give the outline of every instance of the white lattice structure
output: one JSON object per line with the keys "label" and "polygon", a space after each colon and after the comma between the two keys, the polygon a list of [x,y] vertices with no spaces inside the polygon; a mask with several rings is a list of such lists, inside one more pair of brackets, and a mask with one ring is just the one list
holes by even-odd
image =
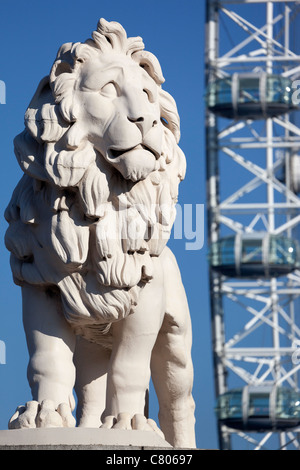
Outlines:
{"label": "white lattice structure", "polygon": [[[208,94],[207,102],[206,131],[208,233],[210,245],[217,246],[224,237],[235,235],[235,263],[241,262],[241,246],[237,242],[254,233],[298,239],[297,230],[300,223],[300,198],[297,189],[298,155],[300,151],[300,128],[297,124],[298,90],[300,71],[300,57],[294,49],[293,39],[296,25],[300,25],[299,2],[252,0],[237,1],[227,0],[221,1],[207,0],[206,79]],[[227,276],[210,265],[211,312],[216,396],[238,387],[270,385],[298,390],[300,330],[300,272],[295,265],[288,274],[277,276]],[[278,448],[300,448],[295,427],[279,430],[275,426],[258,433],[253,430],[233,429],[219,422],[220,448],[225,449],[240,445],[238,435],[251,449]],[[282,78],[291,98],[290,107],[268,109],[270,92],[275,93],[275,81],[268,83],[266,77]],[[259,76],[257,97],[241,87],[246,78]],[[261,118],[239,106],[243,100],[254,105],[259,101]],[[224,111],[224,96],[229,93],[232,99],[232,109]],[[261,248],[262,263],[267,263],[265,247]],[[218,81],[222,84],[217,91],[213,88]],[[215,100],[212,107],[212,92]],[[216,107],[222,101],[221,109]],[[279,246],[277,256],[281,256]]]}

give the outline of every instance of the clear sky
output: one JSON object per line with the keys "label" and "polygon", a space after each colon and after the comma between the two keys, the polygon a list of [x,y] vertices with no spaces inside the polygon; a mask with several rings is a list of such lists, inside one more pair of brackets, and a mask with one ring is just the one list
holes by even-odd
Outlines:
{"label": "clear sky", "polygon": [[[9,263],[9,256],[3,241],[7,225],[3,214],[16,184],[22,174],[13,152],[13,137],[23,130],[24,113],[41,78],[49,73],[52,63],[61,44],[68,42],[85,41],[96,27],[99,18],[117,21],[123,25],[129,36],[142,36],[147,50],[153,52],[160,61],[166,81],[164,87],[176,100],[181,120],[181,146],[187,158],[187,172],[185,180],[180,187],[179,203],[188,204],[193,211],[195,227],[200,238],[204,222],[195,219],[196,205],[205,204],[204,98],[204,0],[155,0],[150,1],[132,0],[53,0],[46,2],[35,0],[1,0],[0,19],[0,43],[1,55],[0,78],[6,85],[6,104],[0,104],[1,140],[0,151],[2,166],[2,179],[0,187],[0,257],[0,288],[1,292],[0,339],[6,343],[6,364],[0,364],[0,429],[6,429],[8,420],[18,405],[23,404],[31,398],[26,376],[26,370],[28,358],[21,317],[21,290],[13,284]],[[208,282],[205,243],[202,249],[188,249],[188,231],[184,239],[171,239],[169,244],[177,258],[188,297],[193,325],[193,359],[195,372],[194,397],[196,404],[196,423],[197,445],[201,448],[217,448],[217,442],[214,411],[214,400]],[[156,409],[150,396],[150,408],[155,420]]]}

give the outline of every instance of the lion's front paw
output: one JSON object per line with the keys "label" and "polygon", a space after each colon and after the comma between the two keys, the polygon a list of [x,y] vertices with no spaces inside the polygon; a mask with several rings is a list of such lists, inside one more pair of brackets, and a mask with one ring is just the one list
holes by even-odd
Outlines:
{"label": "lion's front paw", "polygon": [[11,429],[32,428],[36,428],[36,418],[38,411],[39,403],[35,401],[29,401],[23,406],[19,406],[14,414],[9,421],[8,428]]}
{"label": "lion's front paw", "polygon": [[112,429],[139,430],[154,431],[157,433],[164,439],[165,439],[164,435],[157,425],[153,419],[147,419],[144,415],[140,414],[135,414],[132,418],[129,413],[124,412],[119,414],[116,419],[114,416],[107,416],[104,420],[101,428]]}
{"label": "lion's front paw", "polygon": [[51,400],[44,400],[41,404],[36,401],[28,401],[25,406],[19,406],[10,420],[8,425],[9,429],[35,428],[50,427],[75,427],[75,420],[71,412],[70,406],[65,403],[60,404],[56,410],[54,404]]}

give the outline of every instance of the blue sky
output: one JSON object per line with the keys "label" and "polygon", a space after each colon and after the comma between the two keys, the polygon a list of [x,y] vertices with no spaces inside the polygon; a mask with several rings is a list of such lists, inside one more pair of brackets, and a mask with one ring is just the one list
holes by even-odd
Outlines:
{"label": "blue sky", "polygon": [[[154,0],[150,1],[132,0],[112,0],[108,1],[94,0],[53,0],[49,2],[34,0],[2,0],[0,8],[0,43],[1,55],[0,78],[6,84],[6,104],[0,104],[0,152],[2,164],[2,181],[0,187],[0,213],[3,214],[16,184],[22,174],[13,152],[13,137],[23,130],[24,113],[41,78],[49,73],[51,65],[61,44],[68,42],[85,41],[95,28],[100,17],[120,22],[130,36],[141,36],[147,49],[157,56],[161,64],[166,81],[164,87],[176,100],[181,120],[181,146],[187,158],[187,175],[180,187],[179,203],[191,205],[195,217],[196,204],[205,204],[204,84],[204,0]],[[197,445],[201,448],[217,448],[217,441],[214,411],[213,373],[210,328],[209,295],[205,243],[203,249],[187,250],[188,239],[171,239],[169,244],[177,258],[188,297],[193,325],[194,398],[196,403],[196,425]],[[25,377],[28,358],[21,317],[21,290],[13,284],[9,263],[9,256],[3,241],[7,225],[2,214],[0,220],[0,288],[1,292],[0,339],[6,343],[6,364],[0,364],[0,429],[6,429],[8,420],[16,407],[30,399],[30,391]],[[151,412],[156,413],[156,407],[150,397]]]}

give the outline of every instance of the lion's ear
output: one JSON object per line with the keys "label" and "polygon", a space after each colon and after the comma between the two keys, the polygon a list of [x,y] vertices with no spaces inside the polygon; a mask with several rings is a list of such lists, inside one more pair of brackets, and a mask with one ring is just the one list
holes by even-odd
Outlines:
{"label": "lion's ear", "polygon": [[161,85],[165,80],[163,76],[160,64],[157,58],[152,53],[142,50],[144,51],[139,51],[135,52],[131,55],[132,59],[139,63],[140,66],[144,68],[147,72],[153,79],[158,85]]}
{"label": "lion's ear", "polygon": [[73,43],[69,42],[71,43],[66,43],[62,45],[58,51],[56,58],[50,72],[50,76],[49,77],[51,85],[61,73],[71,73],[73,68],[74,60],[71,51],[72,51]]}
{"label": "lion's ear", "polygon": [[88,46],[78,43],[65,43],[59,50],[56,58],[50,72],[49,79],[55,102],[59,107],[60,112],[64,120],[69,123],[76,122],[79,110],[73,95],[74,87],[77,76],[76,71],[86,59],[85,55],[89,53],[86,52]]}
{"label": "lion's ear", "polygon": [[54,101],[53,95],[49,83],[49,77],[45,76],[41,81],[25,113],[25,126],[34,139],[36,139],[39,143],[48,142],[53,142],[59,140],[66,130],[69,125],[65,120],[63,120],[57,106]]}

